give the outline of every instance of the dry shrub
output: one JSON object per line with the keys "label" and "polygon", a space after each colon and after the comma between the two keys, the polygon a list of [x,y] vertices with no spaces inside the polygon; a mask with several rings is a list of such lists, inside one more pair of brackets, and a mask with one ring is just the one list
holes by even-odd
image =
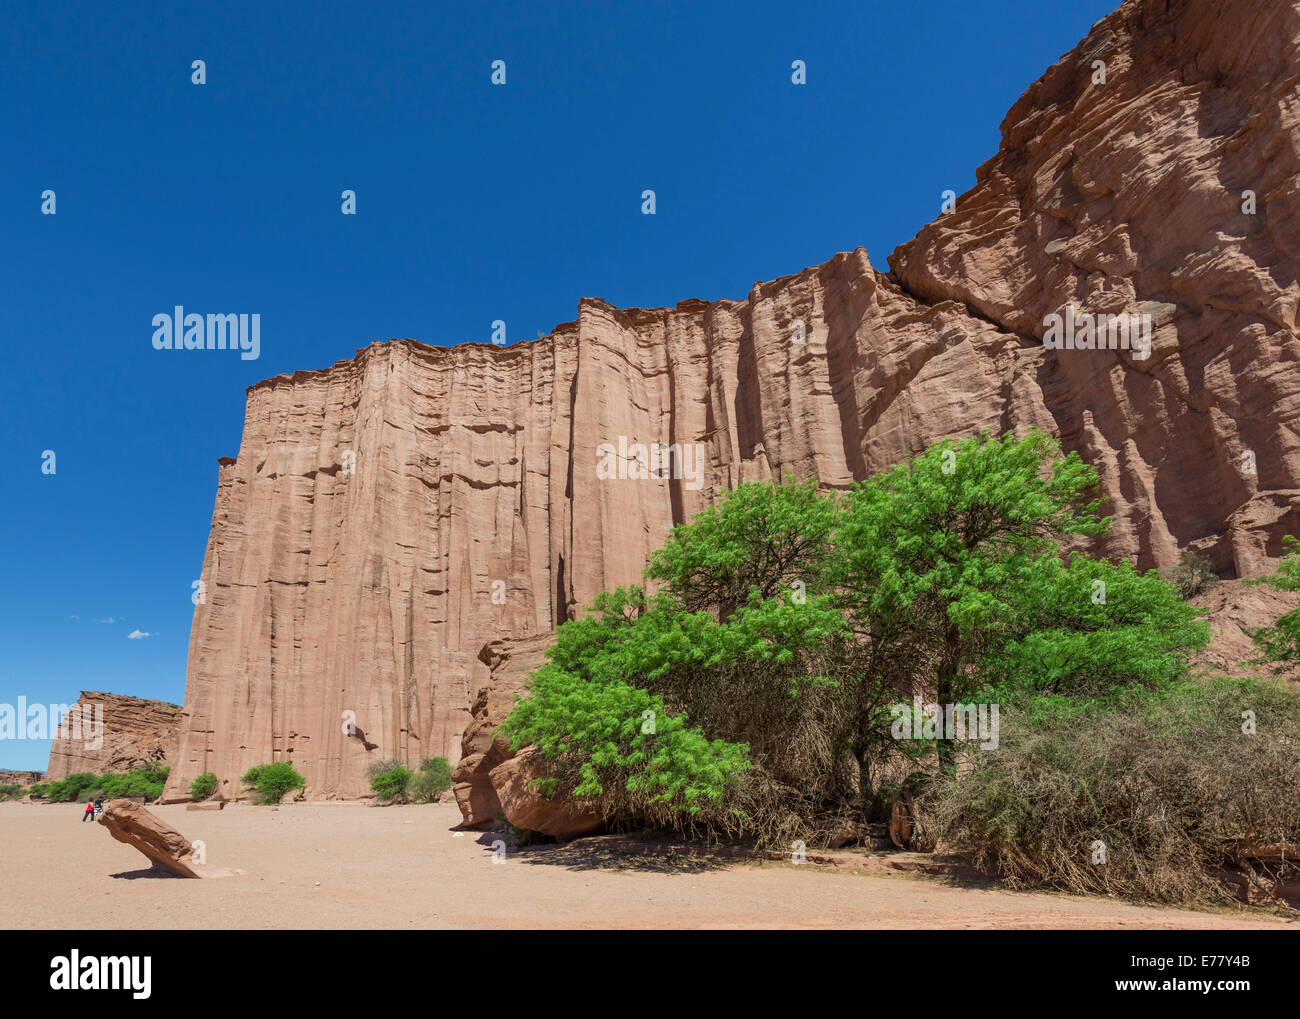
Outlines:
{"label": "dry shrub", "polygon": [[[1103,893],[1146,901],[1185,904],[1225,901],[1232,897],[1215,873],[1230,865],[1243,842],[1259,846],[1300,843],[1300,692],[1279,682],[1221,679],[1205,684],[1188,684],[1157,698],[1132,697],[1116,711],[1081,710],[1041,701],[1028,711],[1003,710],[999,749],[974,753],[972,768],[934,780],[921,799],[920,812],[946,849],[967,853],[981,866],[999,874],[1013,886],[1045,885],[1080,893]],[[1300,870],[1291,862],[1256,871],[1294,881]],[[1255,713],[1255,734],[1242,733],[1245,711]],[[1105,863],[1092,862],[1098,841],[1105,846]]]}

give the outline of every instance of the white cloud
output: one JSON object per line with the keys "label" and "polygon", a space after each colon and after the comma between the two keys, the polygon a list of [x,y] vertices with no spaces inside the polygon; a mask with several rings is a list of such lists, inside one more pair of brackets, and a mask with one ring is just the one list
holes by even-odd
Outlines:
{"label": "white cloud", "polygon": [[118,621],[115,617],[110,617],[103,619],[98,620],[99,624],[100,623],[112,624]]}
{"label": "white cloud", "polygon": [[146,638],[155,635],[148,632],[143,632],[137,629],[127,635],[128,639],[136,640]]}

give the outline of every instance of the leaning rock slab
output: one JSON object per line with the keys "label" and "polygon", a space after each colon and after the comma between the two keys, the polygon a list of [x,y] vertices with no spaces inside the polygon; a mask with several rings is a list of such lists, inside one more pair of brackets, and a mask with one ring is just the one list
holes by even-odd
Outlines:
{"label": "leaning rock slab", "polygon": [[128,799],[123,798],[113,800],[106,804],[98,822],[106,827],[114,838],[133,847],[149,858],[155,870],[189,878],[212,878],[230,876],[238,872],[210,866],[194,860],[194,847],[184,836],[142,806]]}
{"label": "leaning rock slab", "polygon": [[542,758],[534,748],[527,748],[518,755],[492,769],[490,778],[506,818],[515,827],[540,832],[565,841],[594,833],[605,827],[601,816],[570,801],[553,800],[530,788],[530,782],[545,774]]}

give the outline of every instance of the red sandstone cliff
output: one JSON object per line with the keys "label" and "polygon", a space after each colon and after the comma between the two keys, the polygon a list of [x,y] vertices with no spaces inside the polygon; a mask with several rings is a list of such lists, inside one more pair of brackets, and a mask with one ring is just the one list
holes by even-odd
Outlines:
{"label": "red sandstone cliff", "polygon": [[182,708],[166,702],[85,690],[61,724],[52,742],[45,781],[59,781],[76,772],[104,773],[128,771],[152,761],[170,762],[176,751]]}
{"label": "red sandstone cliff", "polygon": [[[240,456],[223,460],[188,663],[184,722],[167,794],[176,799],[202,770],[232,780],[252,765],[287,757],[305,775],[310,796],[365,794],[365,766],[378,756],[458,758],[472,695],[488,678],[477,652],[491,639],[541,635],[612,585],[634,583],[666,530],[739,482],[786,472],[842,487],[946,436],[1041,426],[1099,466],[1116,520],[1107,550],[1149,566],[1172,563],[1180,546],[1205,550],[1224,573],[1257,573],[1295,524],[1300,497],[1300,396],[1296,228],[1300,223],[1300,6],[1286,0],[1134,0],[1109,17],[1030,89],[1005,119],[1001,150],[979,170],[979,185],[892,257],[893,274],[876,272],[862,249],[754,288],[745,301],[684,301],[672,309],[625,309],[584,298],[576,319],[541,340],[509,347],[430,348],[408,340],[372,345],[327,369],[277,377],[250,388]],[[1043,350],[1044,316],[1065,307],[1152,315],[1155,352]],[[601,445],[621,442],[701,447],[700,478],[601,479]],[[1256,215],[1242,213],[1245,189],[1257,193]],[[1094,60],[1106,62],[1107,84],[1093,84]]]}

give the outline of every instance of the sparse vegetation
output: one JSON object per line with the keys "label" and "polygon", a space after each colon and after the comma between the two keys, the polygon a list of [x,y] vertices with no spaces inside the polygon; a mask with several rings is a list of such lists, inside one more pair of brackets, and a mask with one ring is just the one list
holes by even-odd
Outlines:
{"label": "sparse vegetation", "polygon": [[[1004,717],[998,752],[966,752],[960,775],[938,775],[920,799],[920,818],[944,847],[965,853],[1015,886],[1046,884],[1071,891],[1112,894],[1134,899],[1189,904],[1226,900],[1229,896],[1216,872],[1240,858],[1243,846],[1295,845],[1300,839],[1300,753],[1300,693],[1276,681],[1221,679],[1205,684],[1187,682],[1165,692],[1135,691],[1112,710],[1061,699],[1040,699]],[[1293,860],[1282,865],[1254,864],[1266,876],[1294,879],[1300,872]]]}
{"label": "sparse vegetation", "polygon": [[305,788],[305,780],[288,762],[280,761],[252,767],[246,771],[240,781],[254,793],[258,802],[265,805],[277,805],[288,791]]}
{"label": "sparse vegetation", "polygon": [[1185,599],[1193,598],[1218,581],[1218,575],[1209,559],[1192,550],[1188,550],[1183,553],[1178,564],[1162,572],[1174,584]]}
{"label": "sparse vegetation", "polygon": [[[1280,616],[1273,625],[1255,630],[1251,635],[1261,653],[1259,662],[1272,664],[1277,672],[1287,671],[1300,661],[1300,609],[1295,609]],[[1284,538],[1284,554],[1275,575],[1256,581],[1285,591],[1300,591],[1300,540],[1289,535]]]}

